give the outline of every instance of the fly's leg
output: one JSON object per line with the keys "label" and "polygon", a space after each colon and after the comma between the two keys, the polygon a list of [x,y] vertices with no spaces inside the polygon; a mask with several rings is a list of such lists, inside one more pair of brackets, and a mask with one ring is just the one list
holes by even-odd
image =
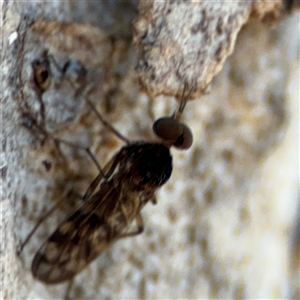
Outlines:
{"label": "fly's leg", "polygon": [[144,231],[144,225],[142,217],[140,213],[136,216],[135,220],[137,225],[137,229],[135,231],[131,232],[125,233],[119,236],[120,240],[122,238],[132,237],[140,234]]}
{"label": "fly's leg", "polygon": [[103,169],[100,165],[95,156],[91,151],[89,147],[86,147],[75,144],[61,139],[58,139],[49,134],[47,135],[52,139],[57,142],[66,144],[70,146],[71,147],[77,148],[85,151],[96,166],[101,176],[104,177],[105,175],[105,173]]}
{"label": "fly's leg", "polygon": [[20,255],[22,251],[25,246],[29,241],[33,235],[39,227],[54,211],[59,208],[59,207],[62,203],[62,201],[59,201],[56,205],[52,206],[54,207],[48,211],[37,223],[28,235],[23,243],[21,244],[20,249],[18,252],[18,255]]}
{"label": "fly's leg", "polygon": [[120,139],[127,144],[130,144],[130,141],[125,137],[117,130],[105,120],[98,110],[95,107],[90,100],[86,99],[86,101],[97,116],[102,124],[106,127]]}
{"label": "fly's leg", "polygon": [[[72,143],[64,140],[58,139],[53,136],[47,132],[41,125],[37,124],[36,120],[32,116],[31,114],[23,115],[25,123],[22,124],[40,138],[39,135],[43,135],[43,136],[51,138],[55,143],[63,143],[68,145],[71,147],[75,147],[84,150],[95,164],[99,172],[99,174],[93,182],[83,197],[79,197],[83,200],[88,200],[97,186],[94,184],[98,184],[105,174],[103,169],[101,167],[94,155],[91,151],[89,147],[85,147],[78,145]],[[22,243],[18,252],[18,255],[20,255],[22,251],[33,235],[39,227],[55,210],[59,208],[63,201],[58,201],[58,203],[53,206],[37,223],[28,235],[23,243]]]}
{"label": "fly's leg", "polygon": [[[97,162],[98,170],[99,170],[99,174],[94,180],[88,189],[83,197],[79,197],[81,198],[81,200],[85,201],[89,200],[93,193],[95,189],[104,175],[104,172],[100,166],[92,153],[89,148],[84,148],[90,156],[91,157],[93,161]],[[64,201],[59,201],[40,219],[28,235],[25,240],[21,245],[19,252],[18,250],[18,255],[20,255],[25,246],[39,227],[54,211],[60,207],[63,202]],[[63,141],[58,140],[54,138],[56,141],[63,142]],[[70,144],[69,142],[66,143]]]}
{"label": "fly's leg", "polygon": [[[45,220],[56,210],[61,206],[64,201],[62,201],[60,200],[41,218],[39,220],[27,236],[23,243],[21,244],[20,249],[18,252],[18,254],[19,256],[26,245],[29,241],[36,231]],[[80,198],[82,199],[81,196]]]}
{"label": "fly's leg", "polygon": [[70,298],[69,299],[70,292],[73,286],[74,282],[74,278],[70,280],[69,280],[65,294],[63,299],[65,300],[69,300]]}
{"label": "fly's leg", "polygon": [[[135,231],[122,234],[118,237],[119,239],[123,238],[132,237],[140,234],[143,233],[144,229],[144,224],[142,216],[140,212],[139,212],[136,217],[135,219],[137,227],[137,229]],[[150,199],[154,206],[157,202],[156,198],[153,194],[151,198]],[[149,197],[148,200],[146,202],[150,201],[149,200]]]}
{"label": "fly's leg", "polygon": [[[89,199],[100,182],[102,178],[109,178],[114,171],[119,162],[122,158],[124,154],[122,151],[112,158],[108,164],[103,168],[101,167],[93,153],[91,151],[89,147],[85,147],[69,142],[65,140],[56,138],[47,132],[42,128],[41,128],[36,124],[34,125],[45,135],[57,142],[66,144],[72,147],[84,150],[97,167],[99,174],[93,181],[88,188],[83,197],[83,200]],[[88,99],[87,102],[100,120],[103,124],[105,126],[110,130],[122,140],[128,144],[131,143],[112,126],[106,121],[94,106]]]}
{"label": "fly's leg", "polygon": [[108,179],[115,169],[117,165],[117,164],[114,163],[116,156],[116,154],[105,166],[103,169],[92,182],[86,191],[83,197],[83,200],[89,199],[99,184],[102,178],[104,178]]}
{"label": "fly's leg", "polygon": [[[109,178],[114,171],[123,156],[123,151],[120,152],[114,157],[110,161],[102,170],[102,168],[94,155],[91,151],[89,147],[85,147],[78,145],[72,143],[55,137],[48,133],[43,127],[39,126],[30,114],[26,114],[25,119],[26,117],[26,123],[24,124],[27,128],[31,130],[35,129],[35,134],[41,134],[44,136],[51,138],[54,142],[68,144],[66,145],[84,150],[89,156],[96,166],[99,172],[98,176],[96,177],[90,185],[81,200],[87,201],[93,194],[93,193],[103,178]],[[24,242],[22,243],[18,254],[20,254],[33,235],[42,223],[57,209],[58,209],[63,201],[60,201],[52,208],[41,218],[28,235]],[[101,115],[96,111],[99,116]],[[96,109],[92,106],[94,110]]]}
{"label": "fly's leg", "polygon": [[144,197],[141,199],[142,205],[143,206],[150,201],[154,206],[155,204],[156,206],[157,202],[156,196],[154,191],[152,191],[149,193],[144,194]]}
{"label": "fly's leg", "polygon": [[113,173],[119,163],[123,158],[125,153],[125,150],[121,150],[120,152],[113,156],[113,157],[105,166],[99,174],[92,182],[86,191],[83,197],[84,200],[89,199],[92,195],[95,190],[99,184],[102,178],[109,179],[110,177]]}
{"label": "fly's leg", "polygon": [[104,177],[105,173],[92,152],[89,147],[85,147],[65,140],[56,138],[45,130],[41,125],[39,125],[32,115],[27,112],[22,114],[23,120],[23,126],[25,126],[29,131],[34,133],[37,137],[38,138],[42,139],[41,134],[44,138],[47,137],[51,139],[55,142],[58,143],[62,143],[74,148],[80,149],[86,152],[90,158],[96,166],[100,174],[101,172]]}

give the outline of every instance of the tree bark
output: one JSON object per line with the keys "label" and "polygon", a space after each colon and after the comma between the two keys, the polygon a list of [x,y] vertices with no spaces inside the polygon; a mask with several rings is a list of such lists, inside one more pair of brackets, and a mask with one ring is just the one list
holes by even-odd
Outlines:
{"label": "tree bark", "polygon": [[[120,149],[121,142],[104,128],[84,100],[89,99],[112,125],[131,140],[153,140],[152,125],[157,118],[173,114],[179,104],[165,95],[175,95],[179,100],[185,83],[196,88],[183,114],[183,120],[194,132],[194,145],[186,152],[172,151],[174,165],[171,180],[158,191],[156,206],[149,205],[142,211],[145,227],[143,235],[118,241],[76,277],[68,296],[75,299],[102,298],[285,298],[297,295],[297,281],[299,236],[296,232],[298,168],[297,148],[294,141],[298,139],[297,102],[299,95],[299,12],[291,14],[300,4],[295,1],[248,1],[235,4],[224,2],[221,8],[211,2],[143,1],[111,2],[36,1],[2,3],[2,89],[1,93],[2,133],[1,172],[2,183],[1,228],[1,290],[3,299],[64,298],[67,285],[44,285],[33,278],[30,269],[32,259],[42,243],[78,203],[74,194],[83,194],[97,173],[97,168],[80,147],[90,146],[102,166]],[[43,214],[59,201],[63,201],[62,207],[42,224],[21,253],[17,254],[21,244]],[[49,81],[36,82],[45,59],[50,63]],[[54,142],[50,135],[80,145],[76,148]],[[49,137],[36,129],[37,124],[48,132]]]}

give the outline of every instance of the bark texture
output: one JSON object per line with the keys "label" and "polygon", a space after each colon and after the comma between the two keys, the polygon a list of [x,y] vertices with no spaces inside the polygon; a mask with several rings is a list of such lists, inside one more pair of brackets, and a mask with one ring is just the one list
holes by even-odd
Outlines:
{"label": "bark texture", "polygon": [[[291,298],[299,294],[296,277],[299,269],[299,233],[296,229],[298,170],[296,141],[298,137],[297,102],[299,98],[299,24],[298,1],[252,1],[217,3],[206,1],[140,1],[115,2],[57,1],[2,2],[2,48],[1,54],[2,86],[1,95],[2,129],[1,176],[2,180],[1,225],[1,295],[3,299],[63,299],[68,284],[45,285],[33,279],[30,269],[32,258],[42,243],[79,202],[75,195],[82,195],[98,170],[80,147],[90,146],[102,166],[119,149],[121,142],[103,127],[84,99],[89,99],[122,134],[133,140],[154,140],[151,128],[155,119],[172,114],[179,104],[164,95],[181,97],[184,83],[198,86],[183,115],[183,120],[194,132],[194,145],[186,152],[173,151],[174,170],[171,179],[159,192],[157,206],[148,205],[143,212],[145,231],[141,236],[118,241],[76,278],[68,296],[75,299],[131,298],[136,299],[169,298]],[[17,251],[29,232],[43,214],[58,201],[63,201],[62,205],[39,229],[19,256]],[[39,86],[35,79],[46,57],[49,62],[49,81]],[[36,130],[36,123],[53,136],[75,143],[78,148],[58,143]]]}

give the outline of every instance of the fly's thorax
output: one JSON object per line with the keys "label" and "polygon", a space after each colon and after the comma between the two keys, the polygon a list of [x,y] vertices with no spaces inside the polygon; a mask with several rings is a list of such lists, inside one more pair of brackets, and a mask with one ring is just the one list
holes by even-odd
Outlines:
{"label": "fly's thorax", "polygon": [[162,144],[158,143],[136,143],[126,147],[126,157],[125,168],[124,172],[126,177],[125,179],[128,183],[131,189],[138,191],[154,189],[163,185],[170,178],[172,171],[172,157],[169,148]]}

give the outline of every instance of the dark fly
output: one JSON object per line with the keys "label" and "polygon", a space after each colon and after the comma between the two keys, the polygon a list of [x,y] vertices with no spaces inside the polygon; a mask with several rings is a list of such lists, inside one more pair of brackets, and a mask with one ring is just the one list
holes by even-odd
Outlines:
{"label": "dark fly", "polygon": [[[99,174],[90,185],[83,198],[85,200],[77,210],[59,226],[43,244],[34,257],[31,268],[34,278],[48,284],[55,284],[71,279],[102,253],[114,240],[135,235],[142,233],[144,227],[142,218],[141,211],[148,202],[156,203],[155,194],[158,188],[168,181],[172,172],[172,157],[169,150],[173,146],[179,149],[188,149],[192,143],[192,134],[188,127],[180,122],[180,118],[191,91],[185,96],[185,87],[178,111],[171,116],[158,119],[153,126],[153,131],[162,140],[158,142],[148,142],[144,141],[130,142],[104,120],[102,116],[87,99],[87,102],[103,124],[126,143],[106,165],[103,169],[100,168]],[[136,221],[136,230],[128,231],[133,221]]]}

